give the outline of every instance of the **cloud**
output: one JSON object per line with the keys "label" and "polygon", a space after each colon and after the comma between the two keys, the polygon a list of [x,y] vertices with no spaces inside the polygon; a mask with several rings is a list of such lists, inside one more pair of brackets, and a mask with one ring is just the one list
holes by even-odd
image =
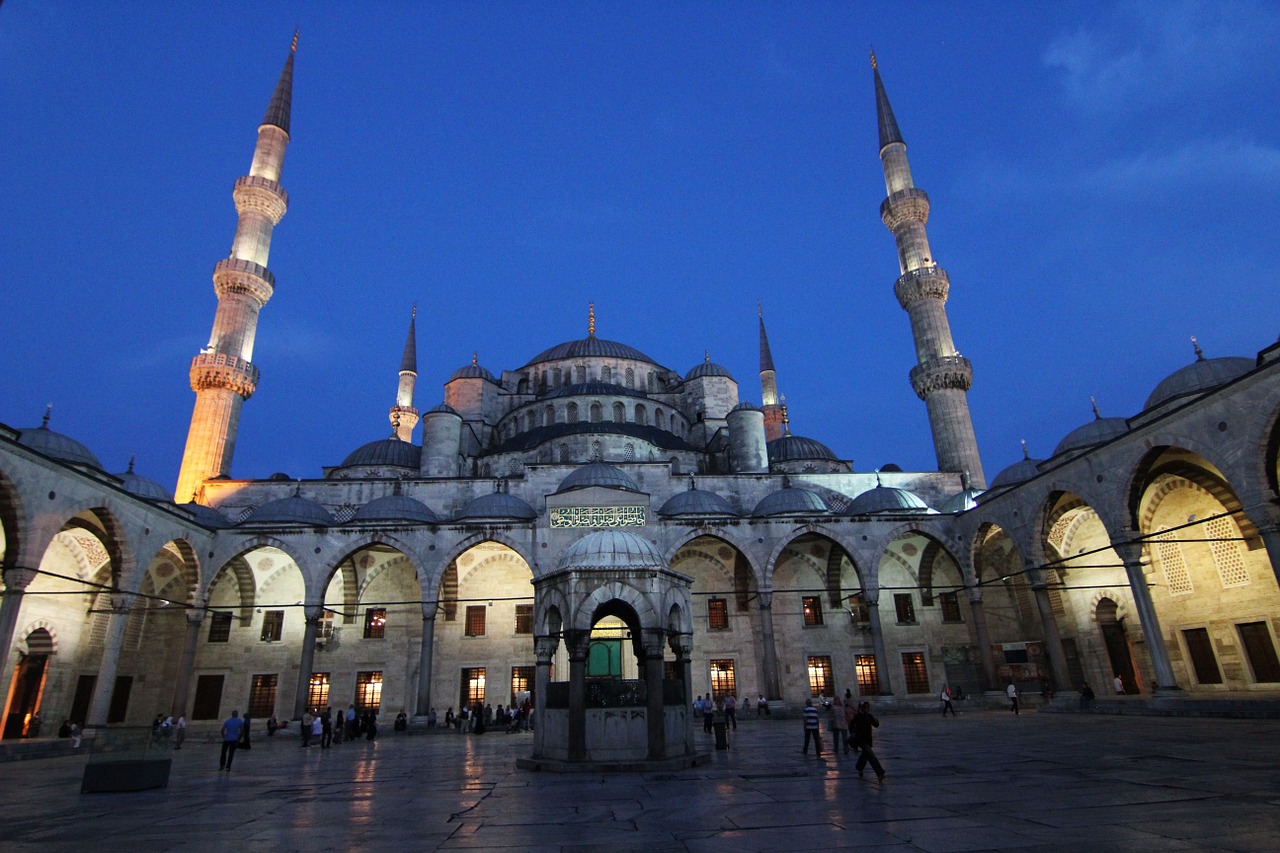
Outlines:
{"label": "cloud", "polygon": [[1111,160],[1083,173],[1071,183],[1080,189],[1108,194],[1138,190],[1153,191],[1176,191],[1202,189],[1243,181],[1273,185],[1280,184],[1280,149],[1249,142],[1211,141],[1193,141],[1175,150],[1159,153],[1145,152],[1130,158]]}

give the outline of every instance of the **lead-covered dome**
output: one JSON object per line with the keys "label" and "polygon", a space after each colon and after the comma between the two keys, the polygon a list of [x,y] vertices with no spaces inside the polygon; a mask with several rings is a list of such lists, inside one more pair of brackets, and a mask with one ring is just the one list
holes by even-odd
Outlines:
{"label": "lead-covered dome", "polygon": [[506,493],[494,492],[476,498],[469,502],[457,516],[457,520],[472,519],[495,519],[532,520],[537,517],[536,511],[526,502],[520,498]]}
{"label": "lead-covered dome", "polygon": [[429,507],[420,501],[404,495],[393,494],[378,498],[360,507],[353,515],[351,521],[355,522],[382,521],[404,521],[428,524],[434,524],[440,521],[438,515]]}
{"label": "lead-covered dome", "polygon": [[129,467],[125,472],[112,475],[121,480],[121,486],[127,492],[143,499],[169,502],[173,500],[173,496],[166,488],[156,481],[134,473],[132,461]]}
{"label": "lead-covered dome", "polygon": [[634,492],[641,492],[638,484],[624,472],[613,466],[600,462],[593,462],[577,468],[562,480],[556,494],[595,486]]}
{"label": "lead-covered dome", "polygon": [[1099,417],[1067,433],[1054,450],[1054,456],[1068,452],[1083,450],[1104,443],[1121,435],[1128,431],[1126,418],[1114,417],[1103,418]]}
{"label": "lead-covered dome", "polygon": [[822,498],[814,492],[805,489],[790,487],[771,493],[761,500],[752,511],[752,516],[759,517],[798,514],[809,515],[828,512],[828,508]]}
{"label": "lead-covered dome", "polygon": [[977,499],[985,490],[966,488],[939,504],[937,508],[938,512],[944,514],[954,514],[977,508]]}
{"label": "lead-covered dome", "polygon": [[642,352],[628,345],[592,336],[583,339],[561,343],[540,353],[527,362],[525,367],[541,363],[576,358],[609,358],[633,360],[656,364],[654,360]]}
{"label": "lead-covered dome", "polygon": [[813,460],[838,461],[837,455],[824,444],[813,439],[787,434],[766,444],[769,460],[772,463]]}
{"label": "lead-covered dome", "polygon": [[989,485],[989,490],[1014,486],[1032,479],[1040,473],[1038,467],[1045,460],[1025,458],[1001,470]]}
{"label": "lead-covered dome", "polygon": [[496,378],[493,373],[481,366],[474,359],[473,362],[457,369],[451,375],[449,381],[470,378],[480,378],[492,382],[497,382]]}
{"label": "lead-covered dome", "polygon": [[691,369],[684,377],[685,381],[689,381],[694,379],[710,377],[720,377],[735,381],[727,368],[719,364],[710,362],[709,359]]}
{"label": "lead-covered dome", "polygon": [[664,517],[687,516],[737,516],[737,514],[726,500],[716,493],[694,488],[677,494],[666,501],[658,511],[659,515]]}
{"label": "lead-covered dome", "polygon": [[40,427],[19,430],[18,443],[48,457],[71,464],[102,470],[102,464],[95,454],[83,444],[63,434],[50,430],[47,426],[48,416]]}
{"label": "lead-covered dome", "polygon": [[216,509],[193,502],[178,506],[183,510],[190,514],[198,524],[207,528],[216,529],[226,528],[231,526],[230,520]]}
{"label": "lead-covered dome", "polygon": [[665,560],[654,545],[633,533],[615,530],[605,530],[589,534],[573,544],[565,553],[559,563],[559,570],[603,569],[608,570],[635,568],[666,568]]}
{"label": "lead-covered dome", "polygon": [[350,453],[339,467],[343,468],[361,466],[397,467],[418,470],[420,466],[421,447],[413,443],[400,440],[394,436],[386,439],[378,440],[363,445]]}
{"label": "lead-covered dome", "polygon": [[1253,360],[1241,357],[1222,357],[1207,359],[1198,353],[1198,360],[1174,372],[1158,383],[1145,402],[1144,411],[1178,398],[1205,392],[1238,378],[1256,367]]}
{"label": "lead-covered dome", "polygon": [[254,509],[240,524],[301,524],[317,526],[329,526],[335,523],[332,515],[320,504],[295,494],[290,497],[268,502]]}
{"label": "lead-covered dome", "polygon": [[851,516],[890,514],[937,514],[920,497],[905,489],[877,485],[876,487],[861,494],[854,498],[847,508],[847,514]]}

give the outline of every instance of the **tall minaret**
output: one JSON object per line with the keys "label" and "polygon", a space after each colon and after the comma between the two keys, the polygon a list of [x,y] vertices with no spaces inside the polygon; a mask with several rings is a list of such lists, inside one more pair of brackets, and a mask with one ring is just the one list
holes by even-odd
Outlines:
{"label": "tall minaret", "polygon": [[763,318],[762,305],[758,304],[760,349],[760,374],[762,389],[762,409],[764,420],[766,441],[771,441],[782,437],[784,416],[777,389],[776,376]]}
{"label": "tall minaret", "polygon": [[236,180],[232,193],[239,219],[229,257],[216,263],[213,278],[218,304],[209,343],[191,362],[190,383],[197,396],[174,499],[180,502],[194,500],[204,479],[230,474],[242,403],[254,393],[260,371],[251,363],[258,315],[273,293],[274,277],[267,267],[272,231],[286,212],[288,196],[278,182],[289,137],[291,96],[297,32],[260,128],[249,175]]}
{"label": "tall minaret", "polygon": [[910,372],[911,385],[927,407],[940,471],[967,472],[975,488],[986,487],[966,395],[972,381],[972,364],[955,349],[945,308],[950,283],[946,272],[934,262],[925,227],[931,205],[925,192],[914,187],[906,153],[906,146],[894,117],[873,52],[871,56],[877,108],[880,151],[888,195],[881,207],[881,218],[896,240],[901,273],[895,285],[895,294],[910,318],[919,363]]}
{"label": "tall minaret", "polygon": [[412,433],[419,420],[419,412],[414,406],[414,393],[417,375],[416,362],[416,303],[411,314],[411,319],[400,368],[396,405],[390,408],[389,416],[397,437],[402,441],[408,442],[412,440]]}

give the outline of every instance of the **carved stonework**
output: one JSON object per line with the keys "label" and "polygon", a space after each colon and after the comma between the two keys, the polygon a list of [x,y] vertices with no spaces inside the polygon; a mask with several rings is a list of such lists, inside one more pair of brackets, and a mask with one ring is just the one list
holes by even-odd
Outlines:
{"label": "carved stonework", "polygon": [[245,176],[237,180],[233,189],[233,197],[237,212],[241,214],[250,211],[261,213],[271,219],[273,226],[278,224],[286,212],[288,200],[287,194],[277,182],[254,176]]}
{"label": "carved stonework", "polygon": [[603,528],[626,527],[643,527],[646,523],[645,506],[607,506],[605,507],[568,507],[554,508],[550,510],[550,527],[555,528]]}
{"label": "carved stonework", "polygon": [[928,196],[924,191],[914,188],[906,188],[888,196],[881,205],[881,218],[888,229],[895,233],[902,224],[909,222],[926,223],[928,218],[930,207]]}
{"label": "carved stonework", "polygon": [[209,389],[229,389],[247,399],[255,392],[259,373],[258,369],[248,361],[223,353],[200,353],[192,361],[190,371],[190,380],[192,389],[197,392]]}
{"label": "carved stonework", "polygon": [[896,297],[903,308],[908,309],[914,303],[923,299],[934,299],[946,303],[949,291],[949,276],[943,268],[935,266],[905,272],[896,282],[894,288]]}
{"label": "carved stonework", "polygon": [[265,306],[273,294],[274,288],[274,276],[266,267],[243,259],[228,258],[218,261],[215,265],[213,276],[215,292],[220,298],[230,295],[241,295],[252,299],[258,303],[259,307]]}
{"label": "carved stonework", "polygon": [[966,391],[972,386],[972,366],[968,359],[961,356],[947,356],[932,359],[912,369],[910,375],[912,386],[922,401],[935,391],[946,389],[955,389]]}

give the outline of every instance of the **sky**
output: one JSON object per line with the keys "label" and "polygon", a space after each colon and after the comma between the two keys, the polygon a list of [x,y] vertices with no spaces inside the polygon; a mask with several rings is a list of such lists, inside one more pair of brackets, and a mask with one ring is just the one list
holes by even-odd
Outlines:
{"label": "sky", "polygon": [[262,380],[243,409],[233,477],[316,477],[359,445],[386,436],[410,307],[418,304],[418,408],[435,406],[451,373],[473,357],[495,373],[520,367],[546,347],[587,336],[587,304],[594,301],[598,336],[632,345],[682,375],[709,354],[739,381],[741,398],[759,402],[757,302],[762,302],[778,378],[795,433],[821,440],[863,472],[891,462],[913,471],[936,467],[925,408],[907,381],[915,360],[908,319],[895,300],[896,248],[878,213],[884,194],[868,48],[874,45],[918,186],[930,194],[932,253],[951,276],[949,317],[957,346],[975,367],[969,402],[988,479],[1029,451],[1045,458],[1068,431],[1092,418],[1091,395],[1104,416],[1134,416],[1159,380],[1193,360],[1192,334],[1209,356],[1253,355],[1276,340],[1280,176],[1280,65],[1267,59],[1280,41],[1280,6],[1266,2],[1041,3],[679,2],[90,2],[9,0],[0,12],[0,423],[33,428],[52,402],[51,428],[84,442],[116,473],[137,454],[136,471],[173,488],[194,402],[188,363],[208,340],[216,304],[210,274],[235,234],[231,184],[248,171],[258,126],[298,27],[291,141],[281,178],[291,204],[271,243],[276,293],[261,313],[254,356]]}

